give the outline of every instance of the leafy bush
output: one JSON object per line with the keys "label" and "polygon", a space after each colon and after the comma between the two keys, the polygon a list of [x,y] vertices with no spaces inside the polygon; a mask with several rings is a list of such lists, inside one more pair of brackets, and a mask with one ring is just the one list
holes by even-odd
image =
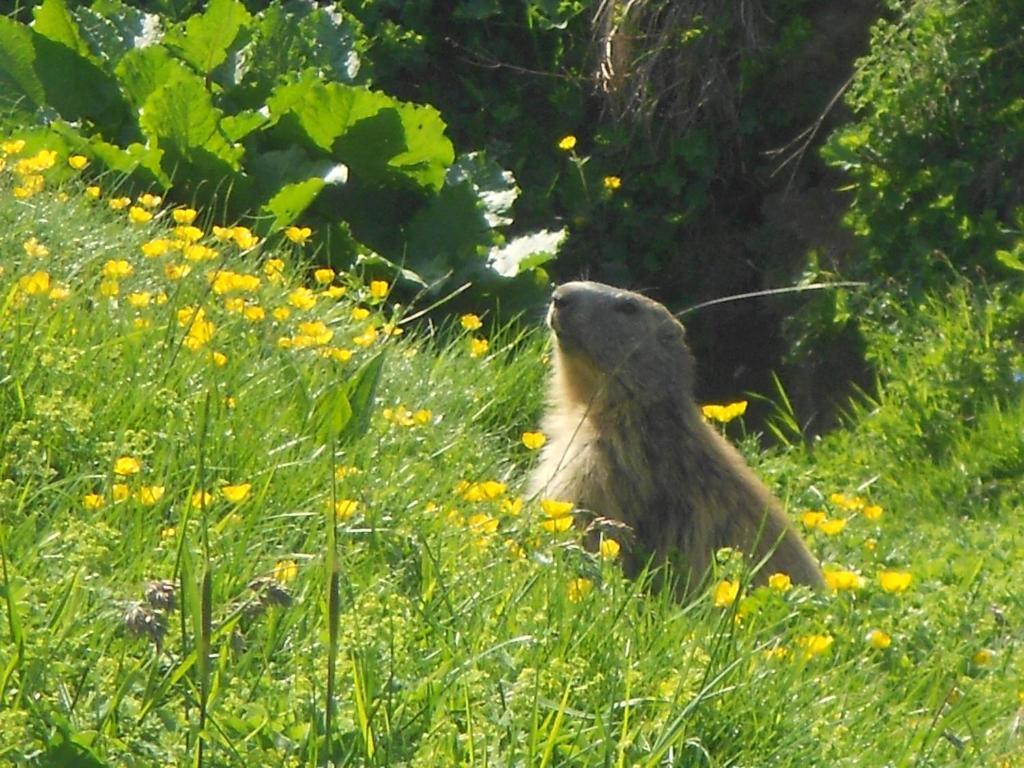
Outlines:
{"label": "leafy bush", "polygon": [[[507,213],[518,192],[513,178],[479,153],[458,159],[436,108],[402,101],[366,86],[360,71],[360,51],[367,45],[357,22],[346,14],[300,2],[274,3],[254,15],[238,0],[213,0],[203,12],[177,24],[113,0],[71,10],[64,0],[46,0],[36,7],[31,27],[0,17],[0,99],[23,119],[45,124],[35,139],[84,155],[146,187],[163,189],[182,201],[217,204],[227,218],[251,214],[264,235],[299,221],[314,227],[327,261],[344,266],[361,257],[382,268],[406,267],[404,274],[426,285],[474,279],[483,291],[494,288],[505,278],[486,266],[489,251],[504,242],[495,227],[510,223]],[[500,269],[506,277],[529,271],[547,258],[523,251],[525,244],[550,253],[560,236],[556,233],[506,248]],[[544,276],[538,272],[520,281],[528,288]]]}
{"label": "leafy bush", "polygon": [[961,270],[976,266],[991,267],[995,251],[1013,248],[1024,228],[1024,51],[1019,37],[1024,5],[1020,0],[984,0],[966,5],[952,0],[894,0],[895,20],[879,22],[874,29],[870,54],[860,61],[847,100],[858,119],[835,133],[825,147],[825,158],[851,176],[854,198],[846,222],[865,243],[869,258],[858,271],[877,275],[879,271],[925,283],[949,274],[947,262]]}

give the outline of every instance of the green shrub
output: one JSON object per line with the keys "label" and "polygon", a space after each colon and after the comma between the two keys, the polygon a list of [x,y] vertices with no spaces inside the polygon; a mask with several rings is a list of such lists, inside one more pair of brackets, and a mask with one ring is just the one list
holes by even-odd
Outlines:
{"label": "green shrub", "polygon": [[367,86],[360,71],[361,51],[368,45],[358,22],[348,14],[299,2],[273,3],[254,15],[239,0],[216,0],[180,24],[112,0],[73,9],[62,0],[45,0],[35,8],[32,26],[0,17],[0,102],[23,120],[41,123],[35,141],[74,151],[150,190],[157,188],[179,200],[216,206],[227,220],[252,215],[255,229],[265,235],[297,222],[312,226],[324,260],[343,267],[360,258],[385,269],[405,268],[404,275],[438,290],[473,279],[484,292],[525,271],[519,287],[531,288],[545,277],[533,270],[554,248],[559,233],[509,244],[496,271],[487,266],[488,255],[505,241],[495,227],[510,223],[507,213],[518,192],[513,178],[479,153],[457,159],[443,119],[434,107],[402,101]]}
{"label": "green shrub", "polygon": [[1018,244],[1024,224],[1024,98],[1024,49],[1019,41],[1024,5],[1020,0],[988,0],[967,4],[946,0],[892,1],[895,20],[879,22],[873,30],[871,52],[859,62],[847,100],[858,119],[833,135],[824,150],[827,161],[849,173],[854,197],[846,221],[864,243],[869,257],[857,270],[862,274],[890,274],[922,284],[948,279],[950,265],[957,270],[992,267],[995,252]]}

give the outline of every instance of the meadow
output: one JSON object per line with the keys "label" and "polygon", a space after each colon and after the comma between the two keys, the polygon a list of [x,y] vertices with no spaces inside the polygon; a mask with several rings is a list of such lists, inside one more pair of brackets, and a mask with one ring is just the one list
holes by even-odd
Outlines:
{"label": "meadow", "polygon": [[55,166],[83,170],[87,160],[21,144],[13,135],[0,151],[0,764],[39,766],[265,765],[766,766],[1024,766],[1021,583],[1024,578],[1024,367],[1018,337],[1023,310],[1020,290],[958,282],[943,293],[906,302],[870,288],[863,319],[879,384],[851,402],[839,429],[809,442],[778,393],[770,450],[733,410],[708,410],[780,498],[825,568],[830,589],[818,595],[779,578],[753,589],[741,559],[722,551],[706,590],[688,605],[620,573],[614,545],[588,553],[571,523],[571,499],[525,499],[522,491],[539,446],[549,342],[536,317],[493,325],[470,314],[432,325],[391,300],[388,282],[314,267],[301,225],[268,242],[213,213],[120,193],[115,176],[50,184],[42,175]]}

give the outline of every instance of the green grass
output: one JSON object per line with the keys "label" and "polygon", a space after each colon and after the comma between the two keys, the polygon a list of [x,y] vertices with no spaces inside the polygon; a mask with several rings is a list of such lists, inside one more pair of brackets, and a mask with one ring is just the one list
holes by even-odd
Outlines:
{"label": "green grass", "polygon": [[[908,310],[878,298],[864,317],[880,378],[878,394],[851,406],[849,426],[809,446],[796,444],[765,454],[734,424],[727,427],[797,520],[806,508],[849,520],[842,533],[805,532],[814,551],[829,568],[857,571],[863,585],[829,594],[761,589],[719,608],[709,594],[686,607],[621,576],[615,564],[581,550],[576,532],[547,533],[537,501],[512,509],[536,456],[518,438],[537,426],[542,409],[547,343],[542,330],[509,326],[492,334],[487,354],[471,358],[468,339],[484,332],[416,325],[360,348],[352,339],[396,319],[354,274],[336,279],[347,293],[298,310],[289,298],[295,287],[315,284],[295,245],[253,254],[207,239],[222,254],[178,280],[167,279],[166,265],[187,263],[178,252],[147,259],[140,244],[169,234],[169,210],[140,225],[69,183],[64,201],[51,191],[16,200],[9,168],[0,185],[0,764],[62,766],[239,765],[476,765],[605,766],[1020,765],[1021,611],[1024,428],[1015,293],[961,288]],[[379,386],[365,411],[353,394],[352,427],[338,439],[338,395],[379,354],[384,356]],[[334,333],[326,345],[353,351],[347,363],[278,343],[318,320]],[[216,294],[206,273],[212,269],[259,275],[261,285],[250,293]],[[832,493],[859,494],[885,509],[876,521],[829,501]],[[101,294],[107,262],[124,259],[133,267],[113,297]],[[151,580],[171,582],[175,605],[157,610],[143,595]],[[463,482],[505,483],[497,498],[469,502]],[[909,590],[890,594],[878,582],[884,569],[912,573]],[[200,306],[214,327],[206,342],[186,344]],[[266,318],[252,321],[224,304],[237,296],[264,309]],[[54,299],[26,277],[41,270],[69,295]],[[715,581],[744,577],[738,563],[724,556]],[[278,256],[286,262],[281,283],[270,282],[264,266]],[[250,483],[245,500],[231,503],[219,488]],[[890,648],[872,648],[865,639],[876,628],[892,636]],[[115,476],[115,460],[138,458],[138,474]],[[339,499],[357,502],[352,516],[330,514]],[[328,668],[337,669],[328,735]],[[22,244],[34,236],[50,253],[30,256]],[[142,486],[165,489],[156,504],[139,498]],[[133,308],[128,295],[149,291],[149,305]],[[826,650],[813,655],[806,649],[814,636]],[[203,489],[213,494],[199,507],[191,501]]]}

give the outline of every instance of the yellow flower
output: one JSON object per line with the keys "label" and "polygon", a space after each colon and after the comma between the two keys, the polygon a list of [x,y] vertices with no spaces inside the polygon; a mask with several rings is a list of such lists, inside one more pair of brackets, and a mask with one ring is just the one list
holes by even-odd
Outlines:
{"label": "yellow flower", "polygon": [[593,581],[582,577],[571,580],[567,586],[567,596],[570,601],[576,603],[582,601],[593,589]]}
{"label": "yellow flower", "polygon": [[814,528],[816,527],[826,520],[826,513],[822,511],[806,510],[801,514],[801,521],[804,526],[808,528]]}
{"label": "yellow flower", "polygon": [[160,531],[160,535],[161,541],[168,541],[175,538],[177,534],[176,527],[172,526],[164,528]]}
{"label": "yellow flower", "polygon": [[869,631],[865,638],[866,643],[872,648],[882,650],[889,648],[892,642],[891,636],[882,630],[877,628]]}
{"label": "yellow flower", "polygon": [[251,293],[257,291],[261,284],[260,278],[254,275],[248,275],[222,269],[209,272],[208,276],[213,292],[219,295],[235,292]]}
{"label": "yellow flower", "polygon": [[285,237],[292,242],[299,245],[304,245],[311,235],[313,233],[309,227],[288,226],[284,231]]}
{"label": "yellow flower", "polygon": [[558,148],[564,151],[570,151],[574,149],[577,143],[577,138],[573,135],[567,135],[558,142]]}
{"label": "yellow flower", "polygon": [[829,536],[833,536],[843,531],[847,523],[847,519],[838,518],[836,519],[827,519],[822,521],[818,524],[818,528],[824,533]]}
{"label": "yellow flower", "polygon": [[232,240],[234,236],[234,227],[222,227],[218,225],[213,225],[212,230],[212,234],[218,241],[225,242]]}
{"label": "yellow flower", "polygon": [[105,499],[101,494],[93,493],[88,493],[83,498],[83,505],[88,509],[96,510],[103,507],[105,503]]}
{"label": "yellow flower", "polygon": [[130,276],[133,272],[133,266],[126,260],[110,260],[106,261],[102,269],[102,275],[107,278],[112,279],[121,279]]}
{"label": "yellow flower", "polygon": [[101,194],[101,188],[97,185],[91,185],[86,187],[85,193],[87,198],[94,199],[98,199]]}
{"label": "yellow flower", "polygon": [[55,286],[48,292],[48,298],[53,301],[63,300],[69,296],[71,292],[68,288],[61,286]]}
{"label": "yellow flower", "polygon": [[282,583],[288,583],[294,580],[298,574],[298,567],[295,560],[281,560],[276,563],[272,572],[272,577],[276,580]]}
{"label": "yellow flower", "polygon": [[191,266],[184,264],[175,264],[171,263],[166,265],[164,269],[165,275],[170,281],[179,280],[191,273]]}
{"label": "yellow flower", "polygon": [[385,298],[388,294],[390,287],[387,281],[375,280],[370,283],[369,289],[371,296],[375,299],[379,300]]}
{"label": "yellow flower", "polygon": [[517,497],[514,499],[507,498],[502,500],[500,504],[500,509],[502,513],[514,516],[517,516],[521,513],[524,501],[522,497]]}
{"label": "yellow flower", "polygon": [[175,227],[174,232],[175,237],[187,243],[194,243],[200,240],[204,235],[203,231],[199,228],[191,225],[182,225]]}
{"label": "yellow flower", "polygon": [[12,155],[20,153],[24,149],[26,142],[22,139],[13,139],[0,142],[0,152],[6,155]]}
{"label": "yellow flower", "polygon": [[175,223],[182,225],[191,225],[195,220],[197,216],[197,210],[190,208],[180,208],[172,211],[172,217]]}
{"label": "yellow flower", "polygon": [[487,339],[482,339],[474,338],[470,340],[470,357],[474,358],[478,358],[485,354],[489,347],[489,343]]}
{"label": "yellow flower", "polygon": [[301,335],[311,338],[314,344],[319,345],[327,344],[332,338],[334,334],[322,321],[317,320],[312,322],[300,322],[298,325],[298,330]]}
{"label": "yellow flower", "polygon": [[146,208],[151,209],[158,207],[162,201],[162,197],[148,193],[144,193],[137,198],[138,204]]}
{"label": "yellow flower", "polygon": [[36,271],[20,278],[18,283],[21,290],[30,295],[47,294],[51,288],[51,279],[49,273],[45,271]]}
{"label": "yellow flower", "polygon": [[702,406],[702,414],[706,419],[719,422],[724,424],[729,422],[740,416],[744,415],[747,409],[748,402],[744,400],[724,405],[717,405],[711,404]]}
{"label": "yellow flower", "polygon": [[432,412],[428,409],[420,409],[412,414],[413,421],[417,424],[422,425],[426,425],[430,423],[432,419]]}
{"label": "yellow flower", "polygon": [[335,477],[340,480],[344,479],[351,476],[356,476],[361,474],[362,470],[356,466],[352,465],[339,465],[335,471]]}
{"label": "yellow flower", "polygon": [[16,199],[27,199],[40,192],[46,183],[43,176],[36,174],[21,177],[21,185],[13,187],[13,193]]}
{"label": "yellow flower", "polygon": [[862,587],[864,582],[863,577],[853,571],[845,570],[832,570],[823,572],[823,574],[827,587],[834,591],[839,591],[854,590]]}
{"label": "yellow flower", "polygon": [[347,520],[354,516],[357,511],[359,506],[359,502],[351,499],[343,499],[336,502],[334,507],[337,518],[341,520]]}
{"label": "yellow flower", "polygon": [[713,602],[716,607],[725,607],[731,605],[736,599],[739,593],[740,582],[733,580],[721,580],[715,587],[713,591]]}
{"label": "yellow flower", "polygon": [[210,355],[210,359],[213,364],[218,367],[222,367],[227,364],[228,360],[227,356],[223,353],[219,351],[212,351]]}
{"label": "yellow flower", "polygon": [[864,517],[872,521],[877,520],[883,515],[883,508],[878,505],[868,505],[863,508],[862,513]]}
{"label": "yellow flower", "polygon": [[335,276],[335,270],[328,268],[319,268],[314,271],[314,280],[319,284],[326,285],[332,282]]}
{"label": "yellow flower", "polygon": [[521,440],[524,446],[530,450],[536,450],[542,447],[546,441],[546,436],[541,432],[531,432],[527,431],[522,433]]}
{"label": "yellow flower", "polygon": [[114,501],[116,503],[122,502],[129,498],[130,494],[130,490],[129,486],[123,483],[114,483],[111,488],[111,494]]}
{"label": "yellow flower", "polygon": [[191,506],[194,508],[199,508],[208,506],[214,502],[215,498],[212,492],[201,490],[196,490],[191,497]]}
{"label": "yellow flower", "polygon": [[251,483],[241,483],[243,484],[227,485],[221,486],[219,490],[222,496],[227,500],[233,503],[242,503],[249,495],[252,487]]}
{"label": "yellow flower", "polygon": [[489,480],[470,484],[461,491],[463,499],[471,502],[494,500],[499,498],[504,495],[507,489],[506,484],[497,481]]}
{"label": "yellow flower", "polygon": [[460,323],[463,328],[470,331],[476,330],[482,327],[482,320],[475,314],[465,314],[460,317]]}
{"label": "yellow flower", "polygon": [[363,333],[356,335],[353,339],[353,343],[361,347],[370,347],[377,339],[377,330],[372,324],[367,326]]}
{"label": "yellow flower", "polygon": [[323,290],[323,295],[329,298],[337,299],[345,295],[348,289],[344,286],[332,285]]}
{"label": "yellow flower", "polygon": [[284,263],[282,259],[268,259],[263,268],[266,275],[269,281],[276,284],[283,282],[283,275]]}
{"label": "yellow flower", "polygon": [[251,322],[257,322],[263,320],[265,317],[265,311],[262,307],[255,305],[250,306],[245,306],[242,312],[244,318]]}
{"label": "yellow flower", "polygon": [[764,657],[769,660],[774,661],[779,660],[783,660],[789,657],[791,653],[789,649],[783,646],[778,646],[771,648],[764,651]]}
{"label": "yellow flower", "polygon": [[99,287],[101,296],[112,298],[118,296],[120,292],[120,286],[118,281],[114,279],[106,279],[101,282]]}
{"label": "yellow flower", "polygon": [[216,329],[213,323],[205,318],[205,311],[201,308],[196,310],[187,307],[177,311],[178,324],[189,327],[183,344],[193,351],[203,348],[212,338]]}
{"label": "yellow flower", "polygon": [[134,223],[145,223],[150,221],[153,217],[152,213],[140,206],[132,206],[129,210],[128,216],[130,221]]}
{"label": "yellow flower", "polygon": [[28,256],[34,258],[42,258],[49,255],[49,251],[47,247],[38,241],[37,237],[33,236],[23,242],[23,249]]}
{"label": "yellow flower", "polygon": [[219,254],[217,250],[208,246],[197,243],[186,243],[183,248],[183,255],[187,260],[195,262],[209,261],[217,258]]}
{"label": "yellow flower", "polygon": [[254,247],[259,243],[260,239],[256,236],[247,228],[243,226],[237,226],[232,229],[232,238],[238,247],[244,250],[250,249]]}
{"label": "yellow flower", "polygon": [[778,572],[770,575],[768,579],[768,586],[772,589],[779,591],[786,591],[791,588],[792,584],[790,576],[785,573]]}
{"label": "yellow flower", "polygon": [[829,498],[832,503],[846,510],[858,510],[863,508],[866,503],[864,499],[856,496],[850,497],[840,493],[832,493]]}
{"label": "yellow flower", "polygon": [[887,570],[879,573],[879,582],[884,591],[895,593],[902,593],[909,587],[912,581],[912,574],[908,572]]}
{"label": "yellow flower", "polygon": [[572,515],[560,517],[551,518],[541,521],[541,527],[546,531],[554,533],[560,533],[569,530],[572,526],[574,521]]}
{"label": "yellow flower", "polygon": [[995,656],[994,652],[986,648],[984,648],[977,651],[972,657],[972,662],[977,666],[989,666],[992,662]]}
{"label": "yellow flower", "polygon": [[303,287],[297,287],[288,294],[288,302],[297,309],[302,310],[308,310],[313,308],[317,301],[317,297],[310,289]]}
{"label": "yellow flower", "polygon": [[467,525],[477,533],[486,534],[492,534],[497,530],[499,523],[497,519],[483,513],[478,513],[470,516],[467,520]]}
{"label": "yellow flower", "polygon": [[361,321],[369,317],[371,313],[368,309],[360,307],[353,307],[350,313],[351,318],[356,321]]}
{"label": "yellow flower", "polygon": [[526,557],[526,553],[522,546],[519,543],[512,539],[507,539],[505,542],[505,547],[509,555],[517,559],[522,559]]}
{"label": "yellow flower", "polygon": [[602,559],[607,560],[614,560],[619,556],[621,548],[619,542],[614,539],[603,537],[599,545],[599,553]]}
{"label": "yellow flower", "polygon": [[121,476],[131,476],[139,473],[141,468],[141,463],[137,458],[130,456],[122,456],[114,460],[113,470],[114,474]]}
{"label": "yellow flower", "polygon": [[143,485],[138,489],[137,498],[144,506],[152,506],[158,503],[163,497],[165,490],[164,486],[154,485]]}
{"label": "yellow flower", "polygon": [[828,651],[833,644],[834,639],[831,635],[823,634],[815,634],[798,638],[797,643],[803,649],[805,658],[811,658],[822,654]]}
{"label": "yellow flower", "polygon": [[174,241],[163,238],[156,238],[142,244],[141,249],[144,255],[148,258],[155,258],[163,255],[173,249]]}
{"label": "yellow flower", "polygon": [[573,502],[550,499],[543,499],[540,501],[542,510],[547,517],[552,518],[558,518],[570,515],[574,507]]}
{"label": "yellow flower", "polygon": [[322,351],[323,356],[328,357],[340,363],[344,363],[351,359],[352,355],[351,350],[335,347],[330,347],[323,350]]}
{"label": "yellow flower", "polygon": [[108,204],[111,210],[121,210],[127,207],[132,203],[131,198],[122,196],[109,199]]}
{"label": "yellow flower", "polygon": [[621,178],[617,176],[607,176],[603,178],[603,185],[605,189],[612,191],[619,189],[621,186]]}
{"label": "yellow flower", "polygon": [[276,307],[272,312],[272,315],[276,321],[282,322],[289,318],[292,311],[286,307]]}

